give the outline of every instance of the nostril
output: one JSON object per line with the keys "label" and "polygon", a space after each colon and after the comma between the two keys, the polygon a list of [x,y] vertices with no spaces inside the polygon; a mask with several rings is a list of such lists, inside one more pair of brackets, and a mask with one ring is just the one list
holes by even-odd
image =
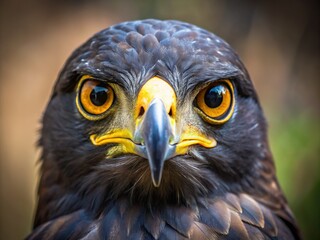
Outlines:
{"label": "nostril", "polygon": [[173,117],[173,110],[171,106],[169,113],[168,113],[170,117]]}
{"label": "nostril", "polygon": [[141,106],[139,112],[138,117],[144,116],[143,115],[145,112],[144,108],[142,107]]}

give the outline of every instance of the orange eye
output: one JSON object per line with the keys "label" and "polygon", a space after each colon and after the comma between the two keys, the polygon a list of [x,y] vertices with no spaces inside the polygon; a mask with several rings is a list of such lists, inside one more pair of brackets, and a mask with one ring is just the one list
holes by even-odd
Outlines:
{"label": "orange eye", "polygon": [[232,116],[234,106],[233,87],[229,80],[224,80],[222,81],[218,81],[211,84],[205,88],[200,91],[196,98],[196,104],[198,108],[197,111],[206,121],[216,124],[220,124],[226,122]]}
{"label": "orange eye", "polygon": [[77,101],[77,105],[79,110],[83,116],[90,120],[94,120],[101,117],[111,106],[114,100],[114,94],[113,90],[107,83],[93,79],[88,78],[83,81],[80,80],[80,88],[78,94]]}

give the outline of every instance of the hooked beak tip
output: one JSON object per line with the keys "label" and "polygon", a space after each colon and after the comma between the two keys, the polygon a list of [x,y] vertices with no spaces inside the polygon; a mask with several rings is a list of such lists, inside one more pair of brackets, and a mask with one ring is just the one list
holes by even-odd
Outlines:
{"label": "hooked beak tip", "polygon": [[166,160],[174,154],[175,146],[170,146],[170,139],[173,135],[169,117],[167,113],[164,105],[161,99],[156,98],[150,104],[140,125],[139,131],[139,135],[143,138],[145,144],[142,152],[144,156],[148,159],[151,173],[152,182],[155,187],[159,187],[161,181],[163,170],[165,160]]}
{"label": "hooked beak tip", "polygon": [[152,181],[155,188],[156,186],[156,188],[160,186],[162,177],[162,173],[159,173],[159,171],[153,171],[151,175],[152,175]]}

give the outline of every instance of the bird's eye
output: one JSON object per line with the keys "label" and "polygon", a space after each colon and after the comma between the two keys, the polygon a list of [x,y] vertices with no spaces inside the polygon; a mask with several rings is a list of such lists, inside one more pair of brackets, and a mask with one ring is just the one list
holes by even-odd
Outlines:
{"label": "bird's eye", "polygon": [[110,85],[104,82],[90,78],[83,81],[80,80],[80,87],[78,93],[77,100],[77,104],[78,108],[82,115],[90,120],[95,120],[99,115],[98,119],[110,108],[114,100],[114,92]]}
{"label": "bird's eye", "polygon": [[228,80],[222,80],[213,83],[208,86],[200,91],[196,98],[196,106],[197,106],[196,110],[204,119],[210,123],[216,124],[220,124],[226,122],[232,116],[234,104],[233,87],[232,83]]}

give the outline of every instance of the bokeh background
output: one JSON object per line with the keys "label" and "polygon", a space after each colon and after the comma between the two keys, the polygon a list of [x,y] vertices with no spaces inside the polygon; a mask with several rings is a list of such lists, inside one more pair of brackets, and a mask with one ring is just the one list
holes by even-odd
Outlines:
{"label": "bokeh background", "polygon": [[0,5],[0,166],[0,239],[21,239],[30,231],[35,207],[39,164],[38,165],[39,151],[36,147],[41,116],[48,100],[56,77],[65,60],[72,51],[94,33],[117,22],[145,18],[176,19],[190,22],[214,32],[230,43],[240,55],[248,69],[256,87],[269,124],[270,143],[275,159],[280,182],[306,239],[320,239],[320,158],[320,111],[319,102],[320,98],[319,31],[319,8],[316,1],[293,0],[289,1],[185,0],[142,0],[136,1],[108,0],[41,0],[1,0]]}

